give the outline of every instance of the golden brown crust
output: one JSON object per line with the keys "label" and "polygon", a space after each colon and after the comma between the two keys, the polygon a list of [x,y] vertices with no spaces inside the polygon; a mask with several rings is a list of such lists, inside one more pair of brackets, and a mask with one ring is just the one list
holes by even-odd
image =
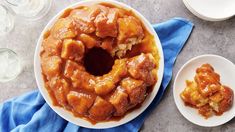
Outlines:
{"label": "golden brown crust", "polygon": [[[136,48],[139,53],[131,54],[132,46],[141,44],[151,48],[156,45],[151,39],[150,35],[138,18],[133,14],[123,9],[117,7],[100,4],[101,5],[92,5],[89,7],[84,6],[74,9],[68,10],[63,17],[59,18],[45,36],[42,46],[41,59],[42,73],[45,77],[45,84],[52,97],[54,103],[71,111],[76,116],[82,117],[96,122],[108,120],[115,116],[123,116],[132,108],[143,102],[147,93],[147,87],[152,86],[157,82],[157,67],[158,61],[153,54],[156,55],[155,47],[147,50],[141,46]],[[87,71],[85,60],[89,51],[93,49],[99,49],[107,51],[109,56],[114,60],[110,64],[115,63],[110,66],[110,71],[101,75],[96,75]],[[142,43],[142,41],[146,35],[145,42]],[[99,64],[99,60],[92,60],[95,61]],[[95,54],[95,56],[99,56],[101,54]],[[154,48],[154,53],[152,52]]]}
{"label": "golden brown crust", "polygon": [[233,103],[234,94],[232,89],[226,86],[221,85],[220,80],[220,75],[215,72],[213,67],[209,64],[203,64],[201,67],[197,68],[195,78],[194,76],[194,81],[186,81],[187,86],[184,90],[180,95],[185,104],[193,107],[198,108],[198,112],[203,116],[207,118],[211,117],[213,114],[218,115],[222,115],[222,114],[230,109]]}

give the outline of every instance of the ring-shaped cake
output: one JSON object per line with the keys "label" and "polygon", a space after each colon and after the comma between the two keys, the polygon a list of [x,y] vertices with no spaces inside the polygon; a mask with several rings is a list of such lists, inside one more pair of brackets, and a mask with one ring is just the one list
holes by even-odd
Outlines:
{"label": "ring-shaped cake", "polygon": [[49,30],[45,33],[43,38],[40,56],[41,60],[41,68],[45,86],[52,100],[53,105],[62,107],[67,110],[71,111],[74,115],[87,120],[94,124],[100,122],[120,119],[133,110],[139,107],[152,90],[157,81],[157,74],[159,67],[159,63],[160,57],[155,42],[154,36],[150,34],[136,15],[131,11],[105,3],[101,3],[88,6],[82,6],[66,10]]}

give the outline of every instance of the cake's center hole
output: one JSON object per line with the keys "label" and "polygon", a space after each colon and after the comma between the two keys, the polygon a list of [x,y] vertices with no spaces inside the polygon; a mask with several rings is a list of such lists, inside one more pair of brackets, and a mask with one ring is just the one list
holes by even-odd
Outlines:
{"label": "cake's center hole", "polygon": [[91,48],[85,55],[84,60],[84,64],[87,72],[88,72],[93,75],[97,76],[101,76],[111,71],[112,67],[114,63],[114,59],[107,51],[102,49],[103,48]]}

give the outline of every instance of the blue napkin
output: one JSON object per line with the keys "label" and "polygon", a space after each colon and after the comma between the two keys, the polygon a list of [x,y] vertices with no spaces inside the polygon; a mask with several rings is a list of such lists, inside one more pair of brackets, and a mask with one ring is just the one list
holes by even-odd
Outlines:
{"label": "blue napkin", "polygon": [[149,114],[157,105],[162,97],[166,88],[170,81],[172,77],[172,72],[173,66],[177,56],[181,50],[191,33],[193,28],[193,24],[185,19],[179,18],[174,18],[170,20],[159,24],[153,25],[153,26],[159,37],[162,44],[164,55],[164,61],[165,63],[163,80],[161,86],[157,95],[154,100],[148,108],[139,116],[130,122],[115,128],[99,130],[83,128],[68,122],[59,116],[50,108],[41,95],[38,91],[31,92],[16,98],[10,100],[0,105],[0,132],[7,132],[9,131],[16,132],[20,131],[25,132],[37,131],[44,132],[56,132],[60,131],[71,132],[82,131],[87,132],[92,131],[123,132],[137,132],[142,125],[145,119]]}

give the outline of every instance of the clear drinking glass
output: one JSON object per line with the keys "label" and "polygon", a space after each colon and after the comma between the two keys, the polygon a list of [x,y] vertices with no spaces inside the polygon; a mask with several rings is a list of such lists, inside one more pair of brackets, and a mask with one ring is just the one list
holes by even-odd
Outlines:
{"label": "clear drinking glass", "polygon": [[[20,61],[16,53],[9,49],[5,48],[0,48],[0,82],[6,82],[13,79],[20,73],[21,69]],[[0,5],[0,37],[2,37],[8,33],[13,29],[14,25],[14,18],[13,16],[7,7],[1,4]]]}
{"label": "clear drinking glass", "polygon": [[[14,25],[14,15],[30,20],[37,20],[41,18],[46,15],[50,8],[53,0],[3,0],[5,1],[4,5],[0,3],[0,37],[2,37],[8,33],[13,29]],[[20,60],[18,56],[15,52],[10,49],[4,48],[0,48],[0,82],[6,82],[13,79],[18,76],[18,75],[21,71],[21,64]]]}
{"label": "clear drinking glass", "polygon": [[0,36],[4,35],[8,33],[13,29],[14,25],[14,20],[13,16],[9,11],[7,7],[1,4],[0,5]]}
{"label": "clear drinking glass", "polygon": [[5,48],[0,48],[0,82],[6,82],[11,80],[17,77],[18,75],[21,71],[21,63],[19,58],[17,54],[13,51],[9,49]]}
{"label": "clear drinking glass", "polygon": [[37,20],[41,18],[47,14],[51,6],[53,0],[5,0],[7,5],[8,6],[14,11],[17,16],[25,18],[31,20]]}

